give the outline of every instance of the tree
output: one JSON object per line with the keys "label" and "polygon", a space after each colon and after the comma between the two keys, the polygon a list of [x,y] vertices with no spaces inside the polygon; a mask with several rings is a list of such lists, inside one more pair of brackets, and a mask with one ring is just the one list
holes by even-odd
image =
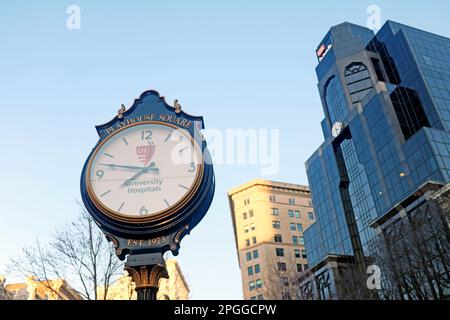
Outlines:
{"label": "tree", "polygon": [[351,262],[337,269],[336,276],[336,285],[337,299],[344,300],[375,300],[379,299],[378,292],[375,290],[368,289],[367,282],[370,275],[367,273],[368,268],[367,267],[369,264],[367,260],[365,264],[360,264],[355,261]]}
{"label": "tree", "polygon": [[367,265],[371,262],[369,258],[362,264],[358,263],[354,257],[346,256],[330,256],[325,260],[325,264],[315,270],[307,270],[300,274],[297,281],[299,286],[298,295],[301,300],[374,300],[378,299],[378,294],[376,290],[370,290],[367,284],[368,280],[372,280],[368,271]]}
{"label": "tree", "polygon": [[[301,299],[329,299],[352,300],[382,299],[391,300],[427,300],[450,299],[450,202],[449,185],[440,191],[425,197],[423,203],[412,209],[403,212],[397,216],[395,220],[383,226],[381,232],[375,240],[371,251],[372,257],[366,257],[365,263],[359,263],[354,259],[337,264],[333,273],[336,290],[330,290],[330,270],[325,270],[320,274],[310,271],[303,273],[299,278],[301,285],[299,293]],[[380,287],[374,289],[367,287],[370,276],[367,266],[377,267]]]}
{"label": "tree", "polygon": [[[38,240],[35,245],[23,248],[21,257],[11,259],[8,269],[11,273],[22,276],[31,276],[42,285],[62,299],[61,295],[52,286],[52,280],[58,279],[69,282],[73,287],[85,300],[105,300],[108,294],[108,288],[122,273],[123,264],[116,256],[113,248],[90,215],[80,203],[80,214],[78,218],[64,225],[53,234],[51,240],[47,245],[42,245]],[[100,285],[105,288],[100,297],[97,289]]]}
{"label": "tree", "polygon": [[298,291],[297,278],[299,273],[296,269],[296,260],[291,254],[286,252],[286,257],[282,259],[278,259],[272,256],[267,260],[264,266],[268,272],[266,272],[263,278],[263,291],[265,299],[272,300],[298,300]]}
{"label": "tree", "polygon": [[383,285],[381,290],[382,298],[387,299],[415,300],[446,299],[450,298],[450,234],[449,230],[450,216],[450,196],[440,193],[438,197],[433,197],[384,230],[379,238],[375,258],[376,263],[382,270]]}
{"label": "tree", "polygon": [[0,300],[10,300],[10,295],[8,291],[6,291],[5,286],[5,282],[6,280],[4,276],[0,276]]}

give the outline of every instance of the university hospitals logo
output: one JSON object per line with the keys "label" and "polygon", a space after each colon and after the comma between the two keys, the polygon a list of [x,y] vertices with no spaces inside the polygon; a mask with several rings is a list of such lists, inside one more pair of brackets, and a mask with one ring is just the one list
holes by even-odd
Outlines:
{"label": "university hospitals logo", "polygon": [[139,159],[144,165],[145,166],[147,166],[154,155],[155,151],[155,145],[145,145],[143,146],[137,146],[136,149],[136,153]]}

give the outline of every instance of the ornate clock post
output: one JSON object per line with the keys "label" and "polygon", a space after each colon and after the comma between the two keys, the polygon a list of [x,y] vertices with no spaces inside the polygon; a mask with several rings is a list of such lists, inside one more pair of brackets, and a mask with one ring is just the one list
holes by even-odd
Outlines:
{"label": "ornate clock post", "polygon": [[89,156],[84,166],[81,177],[81,193],[84,204],[106,236],[114,245],[116,253],[121,260],[126,260],[125,267],[135,283],[139,301],[156,299],[159,279],[168,277],[163,256],[165,252],[170,250],[174,255],[178,255],[181,239],[199,223],[206,213],[213,199],[215,184],[212,162],[206,144],[200,130],[204,128],[203,118],[189,115],[182,111],[177,99],[171,108],[156,91],[147,91],[142,94],[127,111],[123,104],[116,117],[107,123],[96,127],[100,139]]}
{"label": "ornate clock post", "polygon": [[161,278],[168,278],[168,276],[164,260],[161,254],[156,253],[138,256],[129,255],[125,269],[132,278],[136,286],[137,298],[139,300],[156,300],[157,294],[159,288],[158,283]]}

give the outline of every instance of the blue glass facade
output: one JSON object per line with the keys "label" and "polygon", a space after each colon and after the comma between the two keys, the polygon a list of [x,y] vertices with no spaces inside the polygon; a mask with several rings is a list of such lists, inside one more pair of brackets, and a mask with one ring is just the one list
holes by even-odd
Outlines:
{"label": "blue glass facade", "polygon": [[[450,39],[390,21],[375,35],[370,29],[348,23],[332,27],[317,50],[319,62],[316,70],[325,117],[322,125],[325,141],[306,163],[307,172],[317,219],[316,223],[305,231],[305,240],[310,266],[314,266],[330,255],[354,256],[362,259],[371,255],[375,237],[374,225],[381,220],[396,206],[404,201],[428,182],[443,185],[450,183]],[[333,127],[338,121],[344,128],[333,133]]]}

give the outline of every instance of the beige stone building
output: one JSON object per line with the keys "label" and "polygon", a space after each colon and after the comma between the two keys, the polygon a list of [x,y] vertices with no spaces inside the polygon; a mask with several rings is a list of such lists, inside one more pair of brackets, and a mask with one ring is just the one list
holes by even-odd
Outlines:
{"label": "beige stone building", "polygon": [[26,278],[26,282],[22,283],[5,284],[6,279],[0,275],[0,300],[82,300],[82,296],[75,291],[66,281],[58,279],[59,280],[39,281],[30,276]]}
{"label": "beige stone building", "polygon": [[303,236],[303,232],[315,221],[314,213],[311,202],[309,187],[300,185],[256,179],[228,191],[228,195],[234,230],[237,253],[242,276],[243,296],[245,300],[269,300],[296,299],[298,289],[295,281],[299,273],[305,270],[308,266]]}
{"label": "beige stone building", "polygon": [[[27,277],[25,282],[19,283],[6,284],[6,278],[0,275],[0,300],[83,300],[82,296],[75,291],[66,281],[60,280],[38,281],[32,277]],[[168,259],[166,263],[169,279],[161,279],[157,299],[162,300],[168,299],[173,300],[185,300],[189,299],[189,287],[177,262],[175,259]],[[134,288],[134,284],[128,276],[124,275],[108,288],[107,300],[136,300],[136,294]],[[103,297],[104,287],[98,287],[98,298]]]}
{"label": "beige stone building", "polygon": [[[190,291],[187,283],[181,270],[179,265],[175,259],[168,259],[166,263],[169,279],[161,279],[159,284],[160,286],[157,296],[157,300],[188,300]],[[136,300],[137,297],[131,277],[124,275],[108,288],[107,300]],[[104,297],[104,288],[100,287],[98,290],[98,297]]]}

